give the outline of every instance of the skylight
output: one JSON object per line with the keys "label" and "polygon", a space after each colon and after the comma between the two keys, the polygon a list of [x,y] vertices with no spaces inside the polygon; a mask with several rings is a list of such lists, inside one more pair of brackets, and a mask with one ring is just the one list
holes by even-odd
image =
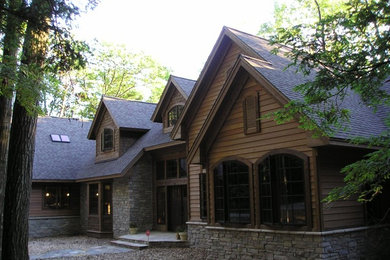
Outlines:
{"label": "skylight", "polygon": [[59,142],[66,143],[70,143],[70,139],[68,135],[67,135],[51,134],[50,135],[52,142]]}

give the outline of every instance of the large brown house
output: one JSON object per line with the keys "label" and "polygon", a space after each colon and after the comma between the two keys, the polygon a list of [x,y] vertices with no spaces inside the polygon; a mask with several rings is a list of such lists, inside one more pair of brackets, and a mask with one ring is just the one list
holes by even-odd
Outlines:
{"label": "large brown house", "polygon": [[[215,258],[251,257],[272,259],[281,257],[314,258],[359,258],[389,242],[387,225],[371,225],[376,217],[382,217],[390,202],[380,199],[369,205],[362,205],[351,199],[326,205],[321,201],[332,188],[343,184],[343,177],[339,172],[342,167],[361,158],[370,151],[367,147],[352,145],[347,141],[354,137],[378,135],[385,130],[384,117],[389,112],[382,108],[376,113],[362,102],[357,95],[349,95],[342,106],[351,110],[351,118],[347,130],[338,132],[331,138],[313,138],[311,133],[300,128],[297,120],[279,125],[271,119],[258,119],[263,115],[278,110],[289,101],[303,98],[292,87],[311,79],[295,73],[294,68],[284,69],[290,62],[282,55],[290,49],[284,48],[279,56],[271,54],[272,46],[264,39],[224,27],[197,81],[171,76],[158,104],[154,104],[103,97],[92,123],[70,119],[40,118],[38,123],[32,194],[30,212],[30,236],[85,233],[96,236],[119,236],[127,233],[129,224],[136,223],[140,229],[174,231],[179,226],[187,224],[190,246],[207,248]],[[375,244],[370,243],[371,233],[375,233]],[[382,197],[389,196],[386,189]]]}

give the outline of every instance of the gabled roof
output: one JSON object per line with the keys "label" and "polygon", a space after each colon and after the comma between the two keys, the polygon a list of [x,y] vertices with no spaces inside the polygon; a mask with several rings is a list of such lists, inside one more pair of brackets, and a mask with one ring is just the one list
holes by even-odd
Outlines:
{"label": "gabled roof", "polygon": [[[86,138],[89,129],[91,125],[91,121],[84,121],[75,119],[48,117],[38,117],[35,141],[35,148],[33,173],[32,177],[33,181],[61,180],[63,181],[76,179],[76,175],[78,170],[86,165],[94,162],[95,156],[95,142]],[[66,135],[70,138],[70,143],[52,142],[50,134],[59,134]]]}
{"label": "gabled roof", "polygon": [[90,130],[88,136],[89,139],[96,139],[96,132],[102,118],[104,112],[106,109],[113,120],[117,128],[136,130],[141,131],[145,131],[152,128],[153,124],[148,117],[144,115],[150,114],[154,111],[156,104],[138,101],[131,101],[123,99],[112,97],[107,96],[103,96],[100,102],[94,119]]}
{"label": "gabled roof", "polygon": [[[292,90],[295,86],[314,79],[314,73],[308,76],[304,76],[296,73],[296,68],[293,67],[285,68],[291,61],[282,54],[290,49],[282,46],[280,54],[276,55],[270,52],[275,47],[270,45],[268,41],[260,37],[252,35],[230,28],[224,27],[213,49],[185,106],[182,114],[171,133],[173,140],[177,136],[182,136],[179,132],[182,128],[182,124],[187,125],[192,119],[195,112],[200,104],[204,91],[201,89],[207,89],[213,76],[218,68],[218,62],[232,43],[240,47],[247,56],[240,56],[241,61],[246,63],[263,79],[270,84],[275,91],[279,93],[281,98],[287,101],[303,99],[302,95]],[[383,132],[386,128],[380,113],[376,115],[372,109],[363,104],[358,95],[351,92],[342,105],[351,111],[351,115],[348,131],[340,131],[335,134],[333,138],[346,139],[359,136],[368,137],[372,135],[377,135]]]}
{"label": "gabled roof", "polygon": [[182,95],[185,100],[187,100],[196,82],[196,81],[189,79],[184,78],[175,76],[174,75],[170,75],[166,85],[158,103],[151,118],[152,122],[162,122],[162,111],[164,107],[168,104],[171,98],[174,91],[175,90],[176,90]]}

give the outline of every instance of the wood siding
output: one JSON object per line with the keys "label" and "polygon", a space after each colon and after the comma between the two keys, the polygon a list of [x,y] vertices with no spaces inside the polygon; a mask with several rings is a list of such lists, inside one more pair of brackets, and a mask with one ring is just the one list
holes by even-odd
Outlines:
{"label": "wood siding", "polygon": [[[325,198],[329,191],[335,187],[343,186],[343,176],[340,172],[341,168],[349,164],[362,158],[363,154],[369,152],[357,149],[338,147],[325,147],[318,149],[318,171],[320,182],[320,193],[321,199]],[[337,201],[330,204],[331,205],[322,204],[323,228],[324,230],[360,226],[365,224],[364,213],[364,208],[362,204],[357,202],[355,198],[343,201]]]}
{"label": "wood siding", "polygon": [[[119,137],[119,131],[116,127],[113,120],[110,116],[106,109],[104,112],[103,118],[98,128],[96,138],[96,162],[98,162],[115,159],[119,157],[120,151],[119,142],[120,144]],[[112,150],[108,151],[102,151],[101,148],[101,135],[104,129],[105,128],[109,128],[113,129],[114,135],[114,146]]]}
{"label": "wood siding", "polygon": [[188,129],[188,148],[191,149],[198,134],[212,107],[222,87],[226,80],[229,71],[233,65],[236,61],[238,56],[241,52],[241,50],[238,46],[233,44],[228,51],[213,81],[210,86],[204,99],[196,102],[201,102],[201,105],[198,111],[195,112],[195,116],[193,121]]}
{"label": "wood siding", "polygon": [[79,184],[64,184],[70,186],[71,199],[70,202],[70,208],[66,209],[47,209],[43,207],[43,190],[46,185],[61,185],[57,183],[33,183],[30,198],[30,202],[29,215],[30,217],[53,216],[78,216],[80,213],[80,191]]}
{"label": "wood siding", "polygon": [[172,85],[173,92],[171,98],[168,103],[164,108],[162,112],[164,131],[165,132],[171,132],[173,127],[168,127],[168,113],[170,110],[172,108],[177,105],[184,105],[186,101],[186,100],[180,92],[173,86]]}

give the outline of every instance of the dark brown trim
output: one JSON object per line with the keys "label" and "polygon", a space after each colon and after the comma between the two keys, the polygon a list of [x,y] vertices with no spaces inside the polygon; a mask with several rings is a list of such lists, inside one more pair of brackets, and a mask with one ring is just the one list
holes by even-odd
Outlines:
{"label": "dark brown trim", "polygon": [[259,185],[255,186],[256,192],[256,197],[258,203],[256,213],[257,213],[256,217],[257,221],[257,227],[262,228],[269,229],[282,230],[312,230],[313,226],[312,221],[312,207],[311,200],[310,165],[310,158],[305,154],[301,152],[295,150],[289,149],[277,149],[267,153],[261,157],[256,161],[254,165],[256,178],[258,179],[258,165],[262,163],[264,160],[270,156],[281,154],[287,154],[295,156],[303,160],[304,164],[304,171],[305,191],[306,221],[306,225],[302,226],[297,226],[275,225],[269,225],[261,224],[260,209],[260,199],[259,192],[260,194]]}

